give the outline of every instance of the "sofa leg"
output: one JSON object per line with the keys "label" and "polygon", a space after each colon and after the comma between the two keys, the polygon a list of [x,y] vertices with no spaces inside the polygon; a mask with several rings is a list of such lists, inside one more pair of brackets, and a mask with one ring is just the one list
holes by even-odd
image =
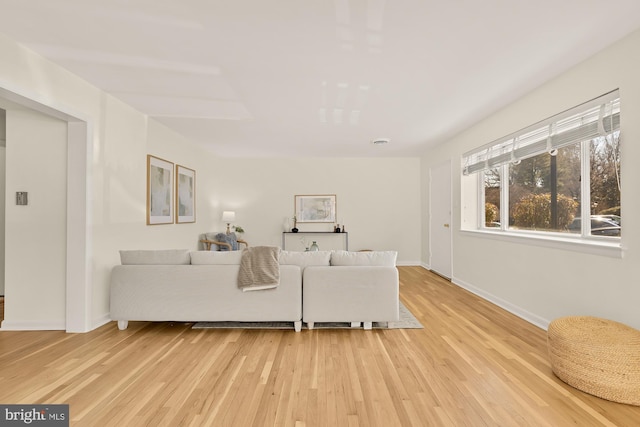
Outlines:
{"label": "sofa leg", "polygon": [[351,328],[359,328],[361,324],[360,322],[351,322]]}
{"label": "sofa leg", "polygon": [[124,330],[127,329],[128,325],[128,321],[126,320],[118,320],[117,322],[119,331],[120,330]]}
{"label": "sofa leg", "polygon": [[309,330],[310,330],[314,328],[314,322],[307,322],[307,326]]}
{"label": "sofa leg", "polygon": [[365,330],[371,330],[372,328],[372,322],[363,322],[363,326]]}
{"label": "sofa leg", "polygon": [[301,331],[302,323],[301,321],[296,321],[295,320],[294,325],[295,332],[299,332]]}

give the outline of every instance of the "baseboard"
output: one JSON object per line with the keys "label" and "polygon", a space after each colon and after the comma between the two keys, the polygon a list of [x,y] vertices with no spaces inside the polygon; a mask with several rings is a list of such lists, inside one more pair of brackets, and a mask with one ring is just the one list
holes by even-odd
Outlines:
{"label": "baseboard", "polygon": [[421,266],[421,262],[419,261],[400,261],[395,264],[398,266]]}
{"label": "baseboard", "polygon": [[94,330],[108,323],[112,322],[112,319],[111,319],[109,314],[106,314],[101,317],[97,319],[95,319],[92,323],[92,330]]}
{"label": "baseboard", "polygon": [[460,279],[453,277],[451,280],[452,283],[494,304],[532,324],[539,327],[544,330],[547,330],[550,321],[527,311],[517,306],[478,288]]}
{"label": "baseboard", "polygon": [[65,330],[65,321],[54,321],[50,322],[38,321],[17,321],[3,320],[0,326],[0,330],[5,331],[37,331],[35,330],[44,331]]}
{"label": "baseboard", "polygon": [[[0,331],[34,331],[38,330],[43,331],[48,331],[59,330],[66,331],[66,327],[65,322],[50,322],[28,321],[17,321],[3,320],[0,325]],[[92,323],[92,330],[94,330],[110,322],[111,322],[110,315],[106,314],[99,319],[95,319]],[[83,332],[89,332],[88,330]]]}

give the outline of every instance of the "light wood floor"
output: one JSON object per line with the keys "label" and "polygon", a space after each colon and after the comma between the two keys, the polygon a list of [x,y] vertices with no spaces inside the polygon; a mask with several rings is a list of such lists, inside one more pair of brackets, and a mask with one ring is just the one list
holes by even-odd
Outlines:
{"label": "light wood floor", "polygon": [[419,267],[400,267],[401,299],[426,328],[419,330],[315,330],[311,331],[191,330],[191,324],[132,322],[126,331],[118,331],[114,322],[87,334],[66,334],[62,332],[0,332],[0,403],[70,403],[71,425],[84,426],[435,426],[637,426],[640,422],[640,408],[602,400],[571,388],[553,376],[548,362],[545,332]]}

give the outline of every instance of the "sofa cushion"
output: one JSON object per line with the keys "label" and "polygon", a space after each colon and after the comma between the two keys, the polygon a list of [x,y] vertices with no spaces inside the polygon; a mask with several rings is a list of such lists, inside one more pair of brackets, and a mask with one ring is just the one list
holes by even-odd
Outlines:
{"label": "sofa cushion", "polygon": [[300,252],[281,250],[279,257],[279,265],[294,265],[299,266],[302,272],[308,266],[329,266],[330,264],[331,251],[318,251]]}
{"label": "sofa cushion", "polygon": [[120,250],[121,264],[124,265],[187,265],[191,263],[191,260],[189,250],[185,249],[171,249],[169,250]]}
{"label": "sofa cushion", "polygon": [[191,257],[191,264],[196,265],[239,265],[243,251],[193,251],[190,253]]}
{"label": "sofa cushion", "polygon": [[396,266],[397,252],[395,251],[378,251],[356,252],[350,252],[340,250],[331,252],[331,266]]}

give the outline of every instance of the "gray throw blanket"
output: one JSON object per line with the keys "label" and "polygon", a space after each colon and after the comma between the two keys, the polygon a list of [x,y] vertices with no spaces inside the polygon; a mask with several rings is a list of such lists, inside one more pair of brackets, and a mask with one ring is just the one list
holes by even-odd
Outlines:
{"label": "gray throw blanket", "polygon": [[269,289],[277,287],[280,279],[279,258],[280,248],[271,246],[257,246],[247,248],[243,250],[238,278],[238,286],[243,292],[257,290]]}

